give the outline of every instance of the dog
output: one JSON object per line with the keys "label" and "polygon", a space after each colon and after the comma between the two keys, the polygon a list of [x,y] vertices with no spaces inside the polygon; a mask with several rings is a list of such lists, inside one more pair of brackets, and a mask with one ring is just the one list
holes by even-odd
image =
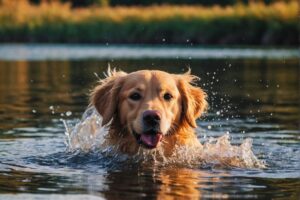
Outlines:
{"label": "dog", "polygon": [[207,109],[208,105],[207,100],[207,95],[201,88],[196,86],[197,76],[191,75],[190,70],[183,74],[171,74],[163,71],[155,70],[142,70],[129,73],[109,69],[106,78],[99,81],[99,83],[92,91],[90,97],[90,105],[94,106],[99,114],[102,116],[102,126],[107,126],[108,130],[107,144],[117,146],[120,151],[129,155],[136,154],[141,149],[146,150],[161,149],[167,157],[172,155],[176,147],[184,146],[188,147],[201,145],[195,133],[196,121]]}

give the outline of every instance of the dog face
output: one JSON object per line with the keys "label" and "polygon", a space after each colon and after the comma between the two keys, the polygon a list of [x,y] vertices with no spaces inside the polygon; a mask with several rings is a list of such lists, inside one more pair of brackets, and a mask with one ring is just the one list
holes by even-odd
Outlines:
{"label": "dog face", "polygon": [[137,138],[137,141],[147,148],[155,148],[164,135],[166,135],[171,132],[179,121],[182,108],[181,101],[181,97],[175,79],[167,73],[155,71],[138,71],[128,75],[120,92],[119,110],[121,123],[127,126],[129,131]]}
{"label": "dog face", "polygon": [[168,135],[175,134],[181,129],[189,127],[196,127],[196,120],[206,108],[207,104],[205,99],[207,95],[200,89],[189,84],[196,78],[188,74],[178,75],[170,74],[165,72],[159,71],[142,70],[128,74],[121,72],[110,72],[108,77],[100,82],[102,83],[93,90],[91,97],[91,102],[103,118],[103,126],[111,122],[110,126],[114,129],[114,132],[123,132],[124,128],[129,133],[127,137],[134,137],[137,143],[146,148],[151,149],[157,147],[162,139],[168,137]]}

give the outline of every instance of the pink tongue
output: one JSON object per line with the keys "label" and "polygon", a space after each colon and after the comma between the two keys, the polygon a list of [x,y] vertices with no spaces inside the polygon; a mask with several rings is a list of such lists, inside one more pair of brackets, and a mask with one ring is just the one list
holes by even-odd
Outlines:
{"label": "pink tongue", "polygon": [[162,137],[162,134],[154,134],[156,135],[148,134],[142,134],[141,137],[142,142],[148,146],[150,147],[154,147],[153,148],[157,146],[158,143]]}

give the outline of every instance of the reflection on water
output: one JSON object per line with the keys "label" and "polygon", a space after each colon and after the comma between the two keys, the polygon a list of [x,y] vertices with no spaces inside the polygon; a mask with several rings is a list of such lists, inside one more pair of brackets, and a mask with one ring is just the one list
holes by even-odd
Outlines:
{"label": "reflection on water", "polygon": [[139,60],[148,58],[157,59],[231,59],[235,58],[252,59],[254,58],[259,59],[295,59],[300,57],[299,49],[251,48],[240,48],[236,47],[228,48],[223,47],[211,48],[198,46],[194,47],[189,45],[185,46],[162,46],[128,45],[124,46],[120,45],[99,45],[65,44],[40,44],[36,45],[32,44],[10,44],[6,45],[1,44],[0,47],[0,59],[12,61],[21,60],[67,60],[90,59],[139,59]]}
{"label": "reflection on water", "polygon": [[[57,62],[52,61],[36,62],[28,62],[24,61],[12,62],[0,61],[0,91],[2,95],[0,97],[0,118],[2,122],[10,119],[14,119],[12,124],[1,123],[0,130],[7,126],[14,127],[19,126],[23,128],[28,119],[28,123],[32,123],[31,117],[37,120],[45,120],[49,119],[49,115],[50,105],[54,106],[55,112],[53,116],[58,116],[63,112],[70,110],[74,113],[76,117],[80,116],[87,106],[87,95],[90,89],[95,85],[97,78],[94,74],[103,72],[107,67],[108,62],[114,67],[120,68],[128,72],[140,69],[157,69],[157,66],[172,73],[179,73],[185,71],[189,65],[193,72],[201,77],[201,86],[209,93],[210,103],[210,110],[225,110],[221,115],[237,115],[258,116],[260,120],[269,119],[276,121],[280,120],[284,120],[283,126],[299,127],[299,76],[300,72],[298,60],[281,61],[265,60],[233,60],[229,61],[219,60],[142,60],[135,61],[124,60],[120,61],[63,61]],[[18,123],[14,122],[15,114],[20,115]],[[235,112],[238,107],[239,113]],[[228,107],[229,104],[234,107]],[[271,115],[264,115],[267,113]]]}
{"label": "reflection on water", "polygon": [[[238,59],[232,60],[222,60],[142,59],[140,60],[113,60],[43,61],[0,61],[0,193],[4,195],[0,198],[19,198],[10,194],[27,194],[28,198],[35,197],[46,197],[42,195],[56,194],[55,198],[74,198],[77,194],[109,199],[132,198],[167,199],[184,197],[195,198],[250,198],[299,199],[300,177],[299,173],[300,163],[300,91],[300,76],[299,59],[277,60]],[[115,159],[105,157],[97,152],[84,153],[80,152],[68,153],[64,141],[64,127],[60,119],[67,119],[69,124],[76,124],[86,108],[89,90],[96,84],[97,77],[93,73],[97,72],[101,77],[101,72],[105,70],[108,62],[113,66],[129,72],[140,69],[162,69],[169,72],[180,73],[190,66],[193,73],[201,77],[200,85],[208,92],[210,105],[209,113],[198,123],[200,127],[197,131],[202,142],[207,141],[209,137],[218,137],[228,131],[232,137],[231,142],[238,145],[247,137],[253,138],[253,151],[261,159],[267,161],[268,169],[224,169],[208,167],[204,169],[198,166],[184,167],[139,166],[133,163],[119,162]],[[26,197],[21,195],[22,200]]]}

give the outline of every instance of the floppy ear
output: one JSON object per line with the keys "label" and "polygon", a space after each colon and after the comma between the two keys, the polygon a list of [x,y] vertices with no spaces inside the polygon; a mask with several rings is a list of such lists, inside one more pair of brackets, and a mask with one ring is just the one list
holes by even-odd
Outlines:
{"label": "floppy ear", "polygon": [[197,127],[196,123],[196,119],[200,117],[207,108],[208,104],[206,100],[207,94],[199,87],[193,86],[194,81],[198,79],[198,77],[190,75],[189,72],[187,74],[179,75],[179,82],[178,87],[180,91],[182,99],[182,120],[187,123],[192,127],[195,128]]}
{"label": "floppy ear", "polygon": [[109,68],[105,79],[99,81],[100,84],[93,89],[90,96],[90,105],[93,105],[101,116],[102,116],[103,120],[102,122],[102,126],[108,124],[117,112],[118,99],[118,95],[120,91],[122,82],[124,81],[123,77],[126,76],[126,73],[121,71],[117,72],[116,70],[111,71]]}

